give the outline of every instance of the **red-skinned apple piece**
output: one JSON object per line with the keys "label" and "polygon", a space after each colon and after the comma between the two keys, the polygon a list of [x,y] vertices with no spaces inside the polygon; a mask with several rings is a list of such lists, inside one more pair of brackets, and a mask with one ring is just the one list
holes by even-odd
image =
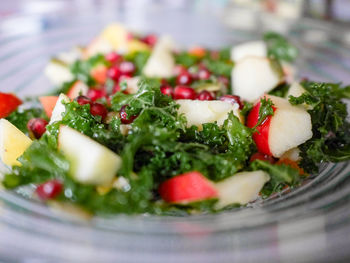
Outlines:
{"label": "red-skinned apple piece", "polygon": [[184,204],[199,201],[210,199],[218,197],[218,193],[216,189],[214,184],[200,173],[196,171],[192,171],[174,177],[162,183],[159,187],[159,192],[163,200],[170,203],[179,203]]}
{"label": "red-skinned apple piece", "polygon": [[[253,138],[258,148],[259,152],[279,158],[287,151],[303,143],[312,137],[312,130],[311,117],[304,107],[291,105],[288,100],[278,97],[270,95],[264,97],[271,99],[274,105],[274,116],[268,116],[257,128],[257,132],[253,134]],[[257,124],[259,115],[260,102],[257,102],[247,117],[246,125],[251,128]]]}

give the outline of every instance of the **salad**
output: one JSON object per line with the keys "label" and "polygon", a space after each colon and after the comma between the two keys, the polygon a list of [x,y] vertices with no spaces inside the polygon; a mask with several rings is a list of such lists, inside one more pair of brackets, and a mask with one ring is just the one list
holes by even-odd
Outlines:
{"label": "salad", "polygon": [[94,215],[105,215],[122,213],[131,214],[185,215],[197,213],[211,213],[243,206],[299,186],[305,180],[317,175],[321,163],[350,160],[350,133],[346,105],[343,100],[350,98],[350,87],[337,83],[320,83],[306,79],[296,80],[296,68],[293,64],[299,52],[285,37],[269,31],[259,40],[217,50],[197,46],[186,50],[178,48],[172,39],[166,36],[142,35],[126,30],[121,24],[111,24],[86,47],[75,47],[70,51],[59,54],[48,63],[45,73],[56,88],[51,94],[23,100],[13,94],[0,92],[0,158],[6,166],[1,183],[7,189],[19,190],[25,188],[28,197],[53,205],[58,204],[73,206]]}

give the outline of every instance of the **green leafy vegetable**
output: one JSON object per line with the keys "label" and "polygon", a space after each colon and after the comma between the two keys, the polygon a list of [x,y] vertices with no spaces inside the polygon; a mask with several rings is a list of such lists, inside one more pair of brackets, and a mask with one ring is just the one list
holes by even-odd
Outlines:
{"label": "green leafy vegetable", "polygon": [[259,116],[257,124],[252,128],[254,129],[263,123],[268,116],[273,116],[274,114],[274,112],[273,103],[271,99],[268,99],[264,97],[260,101]]}
{"label": "green leafy vegetable", "polygon": [[24,109],[20,109],[13,112],[7,117],[5,118],[9,121],[24,133],[28,134],[27,124],[30,119],[35,118],[46,118],[46,115],[41,108],[36,108],[32,107],[34,108]]}
{"label": "green leafy vegetable", "polygon": [[262,193],[266,197],[279,190],[285,185],[294,186],[298,185],[300,182],[300,177],[299,172],[295,169],[287,165],[283,164],[272,164],[268,162],[260,160],[256,160],[251,163],[250,167],[253,171],[257,170],[261,170],[265,171],[269,174],[271,178],[269,182],[264,186]]}
{"label": "green leafy vegetable", "polygon": [[290,43],[289,42],[286,38],[279,34],[274,32],[268,32],[264,34],[263,38],[267,45],[268,51],[268,56],[279,60],[290,62],[292,62],[297,58],[298,54],[298,49]]}
{"label": "green leafy vegetable", "polygon": [[313,137],[305,143],[300,146],[302,160],[301,165],[306,171],[316,173],[318,170],[318,164],[322,162],[333,161],[342,161],[349,160],[350,154],[348,146],[350,142],[349,129],[350,123],[346,120],[347,114],[346,105],[340,100],[343,98],[348,98],[348,87],[342,88],[340,84],[308,82],[303,82],[302,85],[307,92],[298,97],[290,96],[289,100],[291,104],[296,105],[305,103],[311,106],[312,109],[308,110],[311,116]]}
{"label": "green leafy vegetable", "polygon": [[129,54],[124,58],[128,61],[129,61],[133,62],[136,68],[136,70],[135,75],[142,75],[142,71],[148,59],[151,54],[149,51],[138,51]]}

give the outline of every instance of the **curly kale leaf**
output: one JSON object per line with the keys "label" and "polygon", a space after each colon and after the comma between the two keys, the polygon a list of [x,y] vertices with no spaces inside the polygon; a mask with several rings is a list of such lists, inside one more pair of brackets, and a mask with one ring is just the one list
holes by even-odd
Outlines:
{"label": "curly kale leaf", "polygon": [[260,101],[259,115],[257,124],[252,128],[254,129],[265,121],[268,116],[273,116],[274,114],[274,112],[273,103],[271,99],[268,99],[264,97]]}
{"label": "curly kale leaf", "polygon": [[350,159],[349,145],[350,141],[349,123],[347,120],[347,112],[346,105],[340,100],[343,98],[348,98],[348,87],[343,88],[340,84],[328,83],[304,82],[300,84],[307,90],[301,96],[297,97],[290,96],[289,100],[291,104],[296,105],[305,103],[312,108],[308,111],[311,117],[313,137],[309,140],[300,146],[302,159],[301,166],[307,171],[315,174],[318,170],[318,163],[332,161],[344,161]]}
{"label": "curly kale leaf", "polygon": [[19,109],[14,112],[11,113],[6,119],[9,121],[24,133],[28,134],[27,124],[30,119],[35,118],[46,118],[46,114],[44,112],[41,108],[31,108],[29,109]]}
{"label": "curly kale leaf", "polygon": [[270,180],[264,187],[262,191],[263,197],[267,197],[273,193],[279,191],[284,185],[295,186],[300,183],[300,176],[298,170],[295,169],[285,164],[272,164],[268,162],[260,160],[256,160],[251,163],[250,167],[253,171],[260,170],[266,171],[270,176]]}
{"label": "curly kale leaf", "polygon": [[23,165],[19,166],[14,166],[11,174],[7,174],[4,178],[3,185],[8,188],[14,188],[24,184],[33,183],[40,183],[54,178],[58,178],[62,179],[67,175],[69,168],[69,164],[67,160],[58,152],[47,144],[45,140],[38,141],[34,141],[30,146],[23,154],[19,159],[19,162]]}
{"label": "curly kale leaf", "polygon": [[268,56],[276,59],[279,60],[290,62],[292,62],[297,58],[298,54],[298,49],[287,40],[286,38],[279,34],[274,32],[268,32],[263,35],[263,39],[267,45],[268,52]]}

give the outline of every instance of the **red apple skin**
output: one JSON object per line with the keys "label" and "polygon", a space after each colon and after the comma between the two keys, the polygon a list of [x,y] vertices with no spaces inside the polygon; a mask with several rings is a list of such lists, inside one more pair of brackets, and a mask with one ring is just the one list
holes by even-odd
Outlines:
{"label": "red apple skin", "polygon": [[164,201],[171,203],[187,203],[205,200],[219,197],[218,196],[218,193],[213,183],[206,178],[200,173],[196,171],[192,171],[174,177],[162,183],[159,187],[159,193]]}
{"label": "red apple skin", "polygon": [[[255,142],[257,146],[259,152],[271,156],[272,154],[270,150],[269,143],[269,130],[272,116],[268,116],[260,125],[256,127],[257,131],[257,132],[253,133],[253,139]],[[260,105],[260,100],[253,108],[250,112],[247,117],[246,126],[250,128],[252,128],[256,125],[258,121]],[[274,106],[273,108],[274,112],[276,109]]]}

